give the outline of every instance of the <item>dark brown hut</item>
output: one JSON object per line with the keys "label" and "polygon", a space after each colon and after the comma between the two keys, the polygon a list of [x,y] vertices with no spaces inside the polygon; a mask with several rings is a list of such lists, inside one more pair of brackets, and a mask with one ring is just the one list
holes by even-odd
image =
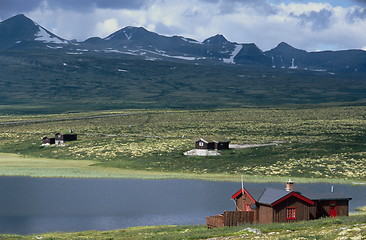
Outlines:
{"label": "dark brown hut", "polygon": [[198,149],[216,150],[224,150],[229,149],[229,145],[230,141],[224,141],[210,140],[202,138],[199,138],[195,143],[195,148]]}
{"label": "dark brown hut", "polygon": [[55,143],[58,144],[62,144],[68,141],[73,141],[77,140],[77,134],[73,133],[64,134],[58,133],[56,133],[55,136]]}
{"label": "dark brown hut", "polygon": [[55,144],[55,138],[44,137],[43,139],[42,137],[42,145],[48,145]]}

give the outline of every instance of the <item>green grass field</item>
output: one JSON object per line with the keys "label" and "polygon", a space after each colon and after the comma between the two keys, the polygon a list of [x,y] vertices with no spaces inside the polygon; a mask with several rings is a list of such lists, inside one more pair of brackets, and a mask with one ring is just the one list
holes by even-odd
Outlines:
{"label": "green grass field", "polygon": [[[88,176],[98,175],[87,172],[116,169],[133,172],[163,173],[175,176],[182,176],[188,174],[203,176],[223,175],[228,176],[261,176],[285,178],[334,179],[361,182],[366,180],[365,166],[366,146],[365,132],[366,128],[366,107],[360,106],[347,107],[281,108],[245,108],[206,110],[134,110],[41,115],[4,115],[0,117],[0,152],[11,153],[36,159],[41,158],[60,160],[56,163],[66,166],[73,161],[82,165],[78,174]],[[193,148],[195,139],[206,136],[221,139],[228,139],[235,144],[274,143],[278,145],[222,151],[221,156],[211,157],[184,156],[182,153]],[[65,147],[51,146],[41,146],[40,141],[43,136],[50,136],[59,131],[66,131],[70,129],[79,134],[78,141],[70,142]],[[67,169],[57,169],[66,176],[71,176]],[[35,121],[28,122],[4,124],[12,121]],[[135,113],[131,115],[120,115],[124,113]]]}

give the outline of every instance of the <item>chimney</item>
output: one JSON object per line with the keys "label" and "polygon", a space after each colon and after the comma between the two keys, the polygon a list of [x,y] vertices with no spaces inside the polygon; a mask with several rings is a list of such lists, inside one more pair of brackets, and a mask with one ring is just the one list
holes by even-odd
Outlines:
{"label": "chimney", "polygon": [[286,182],[286,186],[285,190],[288,191],[294,191],[294,182],[290,179]]}

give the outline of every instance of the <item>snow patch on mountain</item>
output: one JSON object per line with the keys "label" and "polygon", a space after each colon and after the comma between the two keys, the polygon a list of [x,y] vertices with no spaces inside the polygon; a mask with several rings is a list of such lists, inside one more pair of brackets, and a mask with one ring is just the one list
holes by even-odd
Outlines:
{"label": "snow patch on mountain", "polygon": [[46,47],[52,49],[61,49],[64,47],[60,46],[51,46],[47,45]]}
{"label": "snow patch on mountain", "polygon": [[230,58],[226,59],[228,58],[224,58],[223,60],[226,64],[227,63],[235,64],[235,63],[234,59],[236,55],[240,52],[243,47],[242,45],[236,45],[235,48],[231,54]]}
{"label": "snow patch on mountain", "polygon": [[57,37],[52,36],[44,29],[38,25],[39,29],[39,30],[35,35],[35,40],[44,42],[49,43],[67,44],[68,42]]}
{"label": "snow patch on mountain", "polygon": [[192,39],[188,39],[184,37],[181,37],[181,39],[189,43],[198,44],[204,44],[202,43]]}
{"label": "snow patch on mountain", "polygon": [[140,55],[137,50],[132,50],[122,51],[108,48],[108,49],[103,50],[103,52],[108,53],[115,53],[126,54],[136,56]]}
{"label": "snow patch on mountain", "polygon": [[132,38],[132,34],[128,35],[125,30],[124,32],[123,30],[124,35],[126,36],[127,40],[130,40]]}
{"label": "snow patch on mountain", "polygon": [[162,56],[171,58],[175,58],[178,59],[192,61],[197,59],[194,57],[179,56],[172,56],[164,54]]}
{"label": "snow patch on mountain", "polygon": [[292,65],[288,68],[291,69],[297,69],[298,68],[295,64],[295,59],[292,59],[291,64]]}

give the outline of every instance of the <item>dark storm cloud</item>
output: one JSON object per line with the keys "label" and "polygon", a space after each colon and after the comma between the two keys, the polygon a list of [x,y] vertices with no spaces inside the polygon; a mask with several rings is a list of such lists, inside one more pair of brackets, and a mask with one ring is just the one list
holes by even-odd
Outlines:
{"label": "dark storm cloud", "polygon": [[105,9],[138,9],[150,4],[154,0],[0,0],[0,18],[5,19],[14,15],[22,13],[26,13],[37,9],[43,7],[41,6],[47,7],[46,6],[50,9],[63,9],[70,10],[78,12],[86,12],[96,8]]}
{"label": "dark storm cloud", "polygon": [[300,24],[301,26],[305,26],[310,24],[311,26],[312,31],[320,31],[329,28],[330,24],[330,19],[333,15],[332,11],[325,9],[323,9],[319,11],[313,11],[299,15],[297,15],[291,14],[292,17],[296,17],[300,20]]}
{"label": "dark storm cloud", "polygon": [[23,13],[29,11],[31,11],[39,7],[42,2],[42,0],[30,0],[26,1],[22,0],[0,0],[0,18],[5,19],[17,14]]}

